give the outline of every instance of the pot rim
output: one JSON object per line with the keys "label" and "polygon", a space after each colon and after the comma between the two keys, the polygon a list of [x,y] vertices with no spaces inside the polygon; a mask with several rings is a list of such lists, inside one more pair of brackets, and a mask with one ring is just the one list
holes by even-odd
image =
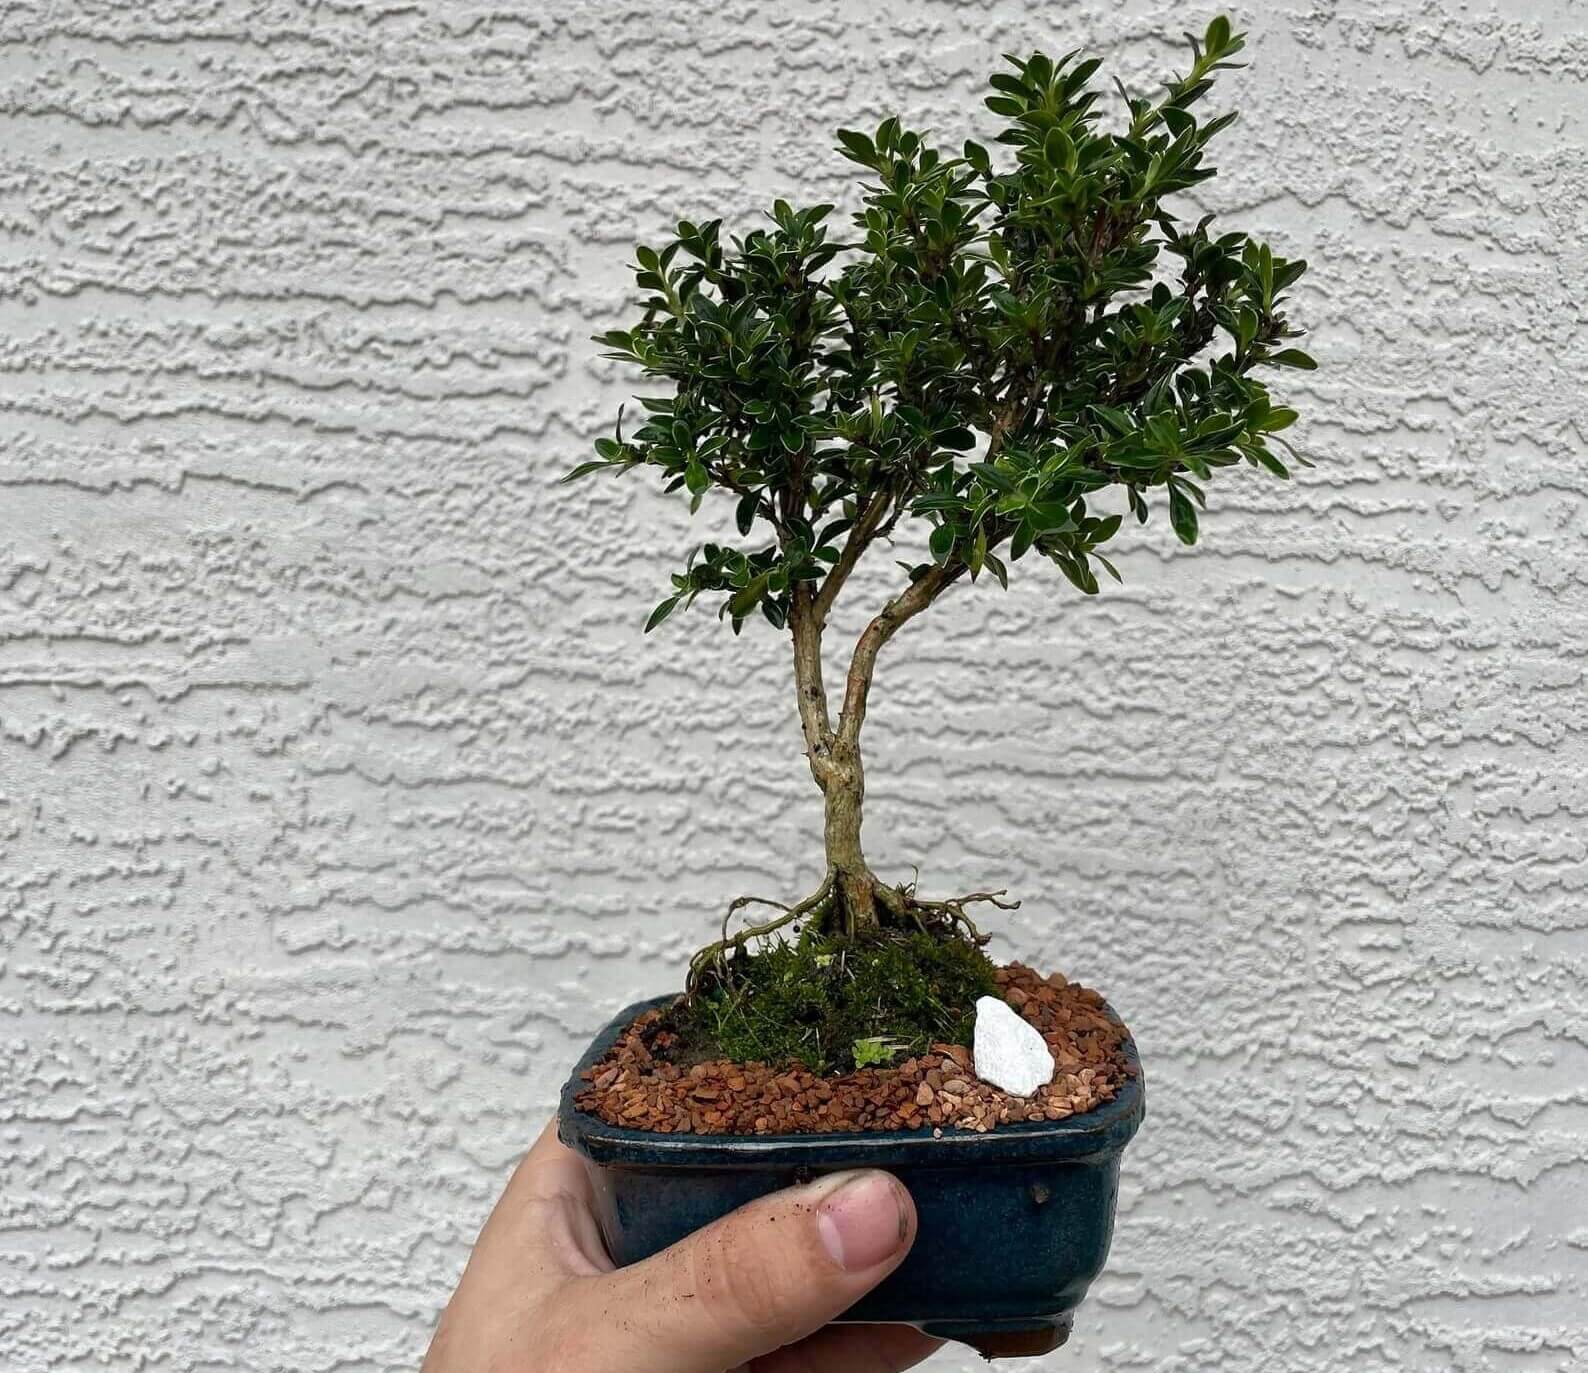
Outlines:
{"label": "pot rim", "polygon": [[[640,1000],[623,1009],[600,1030],[575,1066],[562,1089],[558,1115],[560,1140],[599,1166],[711,1169],[789,1166],[819,1169],[917,1164],[933,1167],[975,1167],[987,1164],[1080,1159],[1119,1152],[1135,1134],[1145,1114],[1145,1086],[1137,1050],[1127,1028],[1123,1047],[1127,1062],[1136,1069],[1112,1102],[1063,1120],[1000,1124],[982,1134],[949,1126],[902,1130],[753,1135],[668,1134],[612,1125],[576,1107],[575,1098],[585,1085],[582,1074],[597,1062],[641,1013],[677,1000],[677,993]],[[1103,1011],[1124,1029],[1124,1022],[1105,1001]]]}

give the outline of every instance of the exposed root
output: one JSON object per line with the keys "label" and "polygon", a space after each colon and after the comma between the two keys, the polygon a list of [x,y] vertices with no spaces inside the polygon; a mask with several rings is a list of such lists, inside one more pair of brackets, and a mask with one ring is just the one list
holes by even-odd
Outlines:
{"label": "exposed root", "polygon": [[[703,976],[712,969],[725,981],[728,975],[728,958],[731,953],[741,950],[751,941],[776,931],[801,918],[825,911],[834,894],[836,873],[830,868],[816,892],[791,907],[769,899],[752,896],[740,896],[730,903],[723,917],[721,938],[697,952],[691,960],[686,981],[686,995],[692,996],[699,987]],[[731,935],[727,931],[733,916],[744,907],[752,904],[767,905],[780,910],[783,914],[761,924],[749,926]]]}
{"label": "exposed root", "polygon": [[972,942],[982,947],[989,942],[990,936],[983,934],[964,908],[974,903],[989,903],[1001,910],[1019,909],[1020,901],[1005,901],[1006,889],[987,892],[976,892],[957,897],[938,900],[926,900],[916,897],[914,880],[895,889],[885,889],[878,894],[883,903],[897,918],[910,920],[923,931],[927,928],[926,921],[930,919],[953,926],[962,926]]}
{"label": "exposed root", "polygon": [[[764,897],[740,896],[729,904],[722,919],[721,937],[692,956],[686,980],[686,996],[694,996],[709,973],[726,983],[731,977],[730,958],[754,941],[786,927],[803,918],[822,920],[843,904],[841,878],[837,868],[830,868],[819,888],[792,907]],[[886,918],[872,924],[941,936],[960,928],[971,943],[979,947],[987,945],[991,937],[982,932],[964,907],[978,903],[989,903],[1004,911],[1018,909],[1021,902],[1004,900],[1006,890],[979,892],[938,900],[917,898],[915,879],[894,887],[876,881],[873,888],[874,899]],[[750,905],[767,905],[781,912],[775,918],[729,933],[729,927],[735,914]],[[844,930],[851,935],[855,933],[849,911],[845,913]]]}

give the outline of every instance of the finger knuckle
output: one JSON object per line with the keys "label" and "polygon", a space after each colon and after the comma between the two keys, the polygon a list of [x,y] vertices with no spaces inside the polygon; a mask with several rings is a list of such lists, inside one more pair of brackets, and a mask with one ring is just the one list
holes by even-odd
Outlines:
{"label": "finger knuckle", "polygon": [[697,1260],[697,1289],[705,1296],[707,1308],[722,1325],[742,1330],[761,1331],[777,1325],[785,1307],[784,1295],[790,1273],[767,1261],[767,1256],[752,1246],[720,1243],[704,1247]]}
{"label": "finger knuckle", "polygon": [[781,1284],[769,1265],[759,1260],[753,1260],[748,1263],[729,1265],[726,1270],[727,1307],[742,1327],[758,1330],[770,1328],[778,1322],[783,1308]]}

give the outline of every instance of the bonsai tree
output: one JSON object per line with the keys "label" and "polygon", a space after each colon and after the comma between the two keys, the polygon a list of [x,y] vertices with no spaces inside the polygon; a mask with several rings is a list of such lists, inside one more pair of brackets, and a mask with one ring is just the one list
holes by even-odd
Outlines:
{"label": "bonsai tree", "polygon": [[[1218,470],[1242,464],[1285,478],[1283,432],[1297,413],[1271,400],[1264,374],[1315,364],[1291,345],[1283,295],[1305,269],[1243,232],[1214,232],[1211,214],[1186,224],[1168,204],[1173,196],[1214,175],[1207,148],[1236,114],[1200,119],[1193,113],[1244,41],[1221,16],[1191,43],[1191,66],[1154,100],[1128,95],[1111,127],[1094,81],[1099,59],[1035,54],[992,76],[986,106],[1003,121],[990,146],[969,140],[956,156],[890,117],[871,133],[841,129],[838,148],[865,176],[851,236],[831,232],[832,205],[773,202],[769,226],[725,238],[720,220],[678,223],[675,237],[636,250],[636,282],[647,294],[637,324],[597,336],[611,357],[635,364],[670,393],[642,398],[645,422],[596,442],[596,457],[567,476],[651,470],[695,510],[716,499],[731,503],[738,537],[709,539],[692,552],[644,626],[648,631],[705,597],[736,632],[757,618],[790,638],[795,696],[811,773],[825,800],[825,875],[817,890],[765,923],[730,933],[728,918],[758,897],[732,902],[720,938],[693,958],[689,988],[731,975],[729,954],[792,922],[855,943],[896,930],[983,942],[965,907],[1002,891],[931,900],[875,874],[862,847],[864,725],[879,655],[907,624],[962,587],[1006,584],[1015,564],[1043,563],[1086,596],[1117,571],[1104,552],[1128,515],[1141,522],[1163,507],[1180,542],[1195,543],[1206,484]],[[930,560],[912,565],[842,656],[842,676],[833,695],[828,624],[856,569],[910,519],[926,526]]]}

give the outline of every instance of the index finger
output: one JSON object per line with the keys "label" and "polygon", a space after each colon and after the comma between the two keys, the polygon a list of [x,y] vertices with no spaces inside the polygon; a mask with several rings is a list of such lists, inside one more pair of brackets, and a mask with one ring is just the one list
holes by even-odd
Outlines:
{"label": "index finger", "polygon": [[558,1136],[557,1120],[554,1115],[546,1124],[515,1170],[504,1196],[515,1194],[546,1197],[568,1195],[586,1207],[593,1205],[594,1195],[588,1171],[580,1156],[563,1144]]}
{"label": "index finger", "polygon": [[606,1251],[592,1208],[593,1189],[583,1161],[557,1139],[555,1119],[548,1123],[517,1167],[483,1227],[469,1265],[494,1271],[515,1272],[525,1279],[536,1277],[554,1282],[572,1276],[591,1276],[611,1272],[614,1266]]}

